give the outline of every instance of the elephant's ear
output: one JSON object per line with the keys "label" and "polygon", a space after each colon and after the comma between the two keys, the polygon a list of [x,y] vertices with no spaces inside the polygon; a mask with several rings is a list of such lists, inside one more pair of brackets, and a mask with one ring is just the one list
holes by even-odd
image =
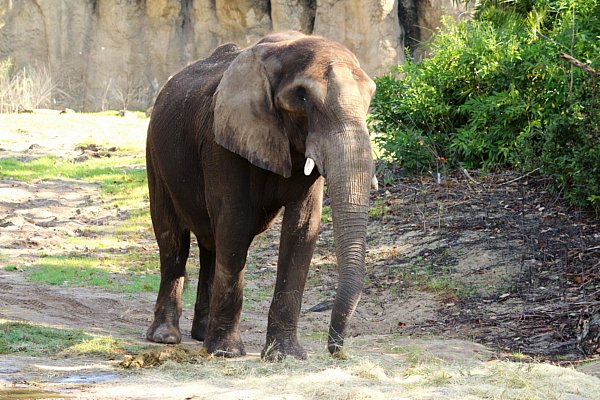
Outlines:
{"label": "elephant's ear", "polygon": [[285,133],[279,116],[274,106],[268,68],[264,61],[265,53],[270,45],[265,43],[243,51],[232,63],[225,72],[214,96],[214,127],[215,141],[225,148],[245,158],[253,164],[283,176],[287,178],[291,176],[291,161],[289,141]]}

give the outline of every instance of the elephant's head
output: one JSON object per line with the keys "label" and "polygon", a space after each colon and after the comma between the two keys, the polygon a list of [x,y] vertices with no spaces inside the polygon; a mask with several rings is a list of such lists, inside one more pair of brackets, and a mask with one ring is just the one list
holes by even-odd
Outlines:
{"label": "elephant's head", "polygon": [[335,245],[340,275],[330,326],[328,348],[331,353],[337,353],[341,349],[347,324],[360,298],[364,273],[366,228],[370,186],[373,169],[372,151],[365,119],[370,102],[375,90],[375,84],[360,67],[356,57],[342,45],[323,38],[307,36],[292,32],[268,36],[256,45],[241,52],[224,74],[214,97],[214,114],[215,140],[224,147],[248,159],[251,163],[287,178],[298,173],[311,174],[314,164],[327,181],[333,216]]}

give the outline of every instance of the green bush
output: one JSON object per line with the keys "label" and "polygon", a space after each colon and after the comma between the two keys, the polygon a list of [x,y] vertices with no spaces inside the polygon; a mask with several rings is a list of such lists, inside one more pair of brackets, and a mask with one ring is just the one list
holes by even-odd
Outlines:
{"label": "green bush", "polygon": [[419,63],[409,61],[395,68],[391,74],[377,79],[378,91],[373,103],[370,125],[375,134],[375,139],[385,158],[399,164],[408,171],[434,170],[446,159],[451,165],[472,169],[518,168],[523,170],[537,168],[554,178],[558,186],[575,205],[600,207],[600,78],[560,58],[559,53],[566,53],[600,71],[600,6],[597,0],[525,1],[482,2],[475,21],[456,23],[446,21],[443,31],[436,35],[431,44],[432,56]]}

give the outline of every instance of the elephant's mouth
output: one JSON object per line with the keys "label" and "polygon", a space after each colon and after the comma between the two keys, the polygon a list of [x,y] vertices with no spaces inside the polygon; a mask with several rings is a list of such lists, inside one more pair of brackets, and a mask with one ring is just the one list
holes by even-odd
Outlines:
{"label": "elephant's mouth", "polygon": [[[311,158],[307,156],[304,168],[304,173],[307,177],[311,174],[314,169],[315,165],[315,161]],[[376,175],[374,171],[371,180],[370,188],[375,191],[379,191],[379,183]]]}

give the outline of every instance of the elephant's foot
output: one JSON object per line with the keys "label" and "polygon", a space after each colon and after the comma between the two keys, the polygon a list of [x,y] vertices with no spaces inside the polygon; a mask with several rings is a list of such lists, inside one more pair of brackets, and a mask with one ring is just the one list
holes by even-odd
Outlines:
{"label": "elephant's foot", "polygon": [[288,356],[292,356],[298,359],[303,360],[307,358],[307,353],[304,349],[298,342],[297,338],[274,339],[268,338],[266,344],[261,353],[261,359],[268,361],[281,361]]}
{"label": "elephant's foot", "polygon": [[211,339],[207,338],[204,341],[204,347],[209,354],[219,357],[223,357],[228,358],[238,357],[246,355],[245,349],[243,344],[241,340],[238,335],[230,335],[234,337],[222,338],[215,338]]}
{"label": "elephant's foot", "polygon": [[147,340],[154,342],[160,343],[171,344],[176,344],[181,342],[181,333],[178,327],[164,322],[159,324],[155,321],[148,329],[146,335]]}
{"label": "elephant's foot", "polygon": [[208,315],[201,317],[197,317],[195,314],[192,325],[191,334],[192,338],[199,341],[204,341],[207,334],[208,320]]}

